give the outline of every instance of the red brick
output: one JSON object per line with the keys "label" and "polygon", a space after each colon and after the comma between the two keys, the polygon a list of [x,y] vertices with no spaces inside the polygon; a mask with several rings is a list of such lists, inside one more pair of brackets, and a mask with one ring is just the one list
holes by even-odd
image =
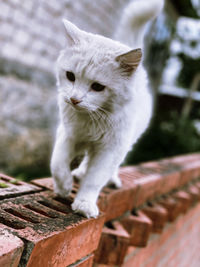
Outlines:
{"label": "red brick", "polygon": [[182,206],[180,202],[180,201],[177,200],[169,196],[167,197],[162,199],[158,201],[158,205],[159,204],[165,208],[167,210],[168,214],[168,220],[171,222],[173,222],[180,214],[182,210]]}
{"label": "red brick", "polygon": [[170,162],[167,160],[159,160],[161,161],[152,162],[148,162],[140,165],[140,167],[142,167],[144,172],[149,172],[149,174],[155,174],[160,175],[162,180],[159,193],[162,194],[166,193],[179,186],[180,174],[180,166],[171,162]]}
{"label": "red brick", "polygon": [[[23,181],[19,181],[14,178],[1,173],[0,174],[0,184],[1,182],[0,189],[0,200],[12,197],[15,197],[19,195],[30,193],[37,192],[41,191],[41,188],[38,187],[24,182]],[[6,187],[3,187],[4,186]]]}
{"label": "red brick", "polygon": [[190,181],[199,177],[200,175],[200,166],[199,161],[196,161],[192,162],[186,162],[182,168],[180,178],[179,186],[183,186],[184,185]]}
{"label": "red brick", "polygon": [[185,213],[190,207],[190,206],[192,203],[192,199],[190,195],[184,191],[179,191],[171,195],[174,197],[175,197],[175,199],[179,200],[182,206],[181,208],[181,212]]}
{"label": "red brick", "polygon": [[192,154],[188,154],[184,155],[176,156],[169,158],[168,157],[168,161],[179,164],[180,165],[184,166],[185,163],[190,162],[199,161],[200,159],[200,154],[198,153],[194,153]]}
{"label": "red brick", "polygon": [[[166,224],[162,235],[152,235],[147,247],[140,249],[132,248],[132,256],[127,253],[127,248],[131,239],[118,221],[113,222],[111,228],[107,227],[104,228],[104,245],[101,245],[101,263],[97,265],[99,267],[116,265],[132,267],[133,266],[139,267],[156,266],[160,264],[167,266],[172,263],[172,267],[177,266],[180,262],[180,254],[186,246],[190,247],[191,255],[195,255],[199,250],[192,252],[193,242],[198,234],[196,223],[199,219],[192,219],[195,221],[190,223],[192,214],[188,209],[192,209],[191,204],[196,202],[200,187],[200,182],[194,183],[194,180],[200,176],[200,169],[199,164],[200,158],[200,154],[194,154],[164,160],[157,162],[149,162],[136,167],[124,167],[119,170],[123,185],[121,189],[104,188],[99,199],[99,205],[102,210],[106,211],[106,221],[120,216],[125,212],[135,207],[143,204],[147,201],[156,198],[158,202],[162,207],[155,209],[156,203],[151,207],[144,207],[143,210],[147,209],[146,214],[153,222],[153,230],[160,233],[164,224],[164,219],[160,216],[158,211],[163,207],[168,215],[168,220],[173,224]],[[55,197],[52,191],[52,178],[46,178],[36,182],[40,187],[35,190],[50,189],[48,192],[34,194],[27,196],[4,200],[0,202],[0,223],[3,223],[2,229],[8,229],[10,234],[16,235],[21,238],[26,242],[27,247],[24,252],[20,264],[28,267],[45,265],[50,254],[50,264],[53,266],[91,266],[92,262],[86,255],[93,253],[97,244],[103,222],[103,217],[88,220],[76,214],[72,213],[70,205],[78,188],[78,184],[75,184],[71,197],[65,200]],[[195,185],[188,185],[181,191],[172,194],[171,197],[160,198],[161,195],[188,183],[190,180]],[[127,218],[135,223],[138,216],[132,215],[121,220],[125,222]],[[20,181],[18,185],[11,182],[12,178],[9,177],[5,182],[16,187],[22,185]],[[174,222],[180,212],[181,212],[189,211]],[[188,256],[185,261],[184,266],[191,262],[191,258]],[[164,259],[170,250],[169,261]],[[193,234],[191,240],[186,238],[188,234]],[[135,226],[135,234],[138,238],[137,232],[139,228]],[[132,232],[130,225],[126,227],[131,234]],[[126,265],[122,263],[126,253]],[[27,194],[30,192],[22,191],[18,194]],[[171,247],[175,248],[172,256],[171,252]],[[128,261],[128,256],[130,260],[133,255],[134,260]],[[185,257],[188,255],[186,250]],[[5,189],[1,188],[1,192]]]}
{"label": "red brick", "polygon": [[179,184],[179,186],[181,186],[185,184],[189,181],[194,179],[200,176],[200,165],[199,167],[200,155],[198,154],[190,154],[188,155],[178,156],[162,160],[159,162],[166,164],[170,164],[174,170],[178,171],[180,175]]}
{"label": "red brick", "polygon": [[146,177],[135,180],[135,184],[139,186],[138,192],[137,194],[137,198],[135,202],[134,207],[137,207],[143,204],[148,200],[152,200],[153,199],[157,196],[161,194],[162,190],[162,180],[160,175],[157,174],[147,175]]}
{"label": "red brick", "polygon": [[71,265],[68,267],[92,267],[93,265],[94,254],[93,254],[91,255],[90,255],[86,257],[85,257],[77,262],[77,263]]}
{"label": "red brick", "polygon": [[121,222],[124,227],[130,235],[130,245],[132,246],[141,247],[145,247],[147,244],[152,227],[152,221],[141,211],[137,211],[137,212],[121,219]]}
{"label": "red brick", "polygon": [[[102,190],[98,201],[98,205],[101,211],[105,212],[106,221],[114,219],[120,216],[125,212],[139,206],[143,204],[147,201],[166,193],[170,192],[171,190],[176,189],[179,185],[179,183],[183,184],[187,180],[182,181],[183,176],[186,170],[189,174],[193,173],[196,168],[193,163],[185,161],[188,158],[192,159],[197,157],[195,156],[187,157],[185,156],[178,159],[174,158],[174,161],[169,159],[158,162],[151,162],[139,165],[138,167],[133,167],[129,166],[120,168],[119,170],[119,174],[122,180],[123,187],[119,189],[114,189],[106,187]],[[39,185],[44,188],[52,190],[53,187],[51,178],[33,180],[33,184]],[[74,188],[73,192],[71,195],[71,199],[73,199],[78,188]],[[187,168],[183,169],[182,165],[179,164],[183,162],[187,162]],[[179,170],[182,170],[181,175]]]}
{"label": "red brick", "polygon": [[22,266],[33,267],[43,267],[48,262],[49,266],[55,266],[60,267],[67,266],[92,253],[96,250],[99,240],[104,221],[104,216],[100,215],[97,219],[87,219],[77,214],[74,214],[71,209],[70,204],[65,200],[57,198],[52,192],[48,191],[48,192],[39,193],[16,198],[0,202],[0,221],[8,228],[10,232],[17,234],[21,238],[26,241],[26,247],[29,248],[23,256],[21,262]]}
{"label": "red brick", "polygon": [[142,178],[146,177],[147,175],[141,172],[138,167],[128,166],[124,167],[119,168],[119,175],[122,180],[122,183],[123,181],[125,185],[134,185],[136,180]]}
{"label": "red brick", "polygon": [[22,240],[12,234],[2,226],[0,224],[0,266],[5,267],[16,267],[20,264],[19,263],[24,247]]}
{"label": "red brick", "polygon": [[99,246],[95,254],[95,260],[94,258],[95,263],[110,265],[121,265],[123,261],[127,251],[129,243],[130,238],[128,233],[118,221],[114,221],[114,222],[108,224],[103,228],[102,235],[100,241]]}
{"label": "red brick", "polygon": [[199,266],[199,240],[200,228],[196,224],[200,219],[200,203],[183,215],[178,218],[173,223],[167,224],[163,231],[160,235],[152,235],[150,239],[147,247],[141,248],[129,247],[122,267],[137,267],[168,266],[172,267],[183,266]]}
{"label": "red brick", "polygon": [[200,181],[196,181],[194,185],[196,186],[194,187],[197,187],[199,191],[199,199],[200,197]]}
{"label": "red brick", "polygon": [[196,185],[200,190],[200,181],[198,179],[195,183],[195,187]]}
{"label": "red brick", "polygon": [[141,171],[142,169],[144,173],[155,174],[155,173],[160,174],[165,174],[172,170],[172,165],[167,163],[168,162],[154,161],[150,161],[152,162],[147,162],[139,165]]}
{"label": "red brick", "polygon": [[178,187],[179,187],[180,176],[180,172],[177,170],[171,169],[173,170],[169,170],[167,173],[163,174],[162,179],[163,180],[162,187],[162,192],[160,193],[164,194],[170,192],[172,190],[177,188]]}
{"label": "red brick", "polygon": [[39,186],[43,188],[48,189],[53,191],[53,179],[50,177],[47,178],[35,179],[30,182],[33,184]]}
{"label": "red brick", "polygon": [[156,233],[161,233],[166,222],[167,222],[168,218],[168,214],[166,209],[161,206],[157,204],[149,203],[151,204],[147,206],[143,208],[142,207],[142,211],[151,219],[153,223],[152,227],[152,231]]}
{"label": "red brick", "polygon": [[[98,205],[100,210],[105,213],[105,220],[108,221],[112,219],[120,216],[125,212],[132,209],[135,199],[137,190],[137,186],[134,184],[133,180],[131,181],[128,177],[129,173],[124,173],[120,172],[119,174],[120,174],[122,181],[122,188],[118,189],[111,188],[109,187],[105,187],[100,194],[98,201]],[[32,181],[32,183],[43,188],[50,189],[48,190],[53,190],[53,182],[52,178],[46,178],[42,179],[37,179]],[[69,198],[72,201],[74,198],[79,186],[77,183],[75,183],[71,194]],[[133,170],[135,168],[129,168],[129,171]],[[129,174],[132,175],[132,173]]]}
{"label": "red brick", "polygon": [[134,247],[129,247],[128,251],[123,264],[121,265],[124,267],[139,267],[144,266],[143,263],[145,260],[145,255],[141,253],[145,250],[149,248],[149,246],[145,247],[147,248],[138,249]]}
{"label": "red brick", "polygon": [[138,188],[134,184],[130,185],[130,182],[128,185],[124,178],[122,181],[123,186],[119,189],[112,189],[107,187],[103,189],[101,193],[98,201],[98,205],[100,210],[105,213],[105,220],[107,221],[111,220],[120,216],[127,211],[131,210],[136,197],[136,193]]}
{"label": "red brick", "polygon": [[193,185],[189,185],[186,191],[189,193],[192,199],[191,202],[192,200],[192,204],[195,204],[199,199],[200,201],[200,190],[197,186]]}
{"label": "red brick", "polygon": [[99,264],[95,263],[94,262],[93,267],[116,267],[116,265],[114,265],[112,264],[113,265],[108,264],[110,265],[104,264]]}

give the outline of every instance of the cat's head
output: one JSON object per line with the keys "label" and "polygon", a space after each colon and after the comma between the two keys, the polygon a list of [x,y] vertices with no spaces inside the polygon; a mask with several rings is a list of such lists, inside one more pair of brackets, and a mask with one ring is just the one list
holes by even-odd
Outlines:
{"label": "cat's head", "polygon": [[88,33],[81,30],[67,20],[63,20],[66,29],[67,45],[66,49],[61,52],[57,62],[57,83],[60,95],[66,104],[71,104],[76,109],[80,111],[97,111],[102,110],[112,112],[117,106],[121,106],[130,99],[129,85],[141,60],[142,54],[140,49],[130,50],[130,48],[118,42],[99,35]]}

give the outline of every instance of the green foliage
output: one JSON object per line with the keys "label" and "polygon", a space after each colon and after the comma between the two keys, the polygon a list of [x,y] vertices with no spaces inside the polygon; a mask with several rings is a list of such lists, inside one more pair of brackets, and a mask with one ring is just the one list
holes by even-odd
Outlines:
{"label": "green foliage", "polygon": [[194,59],[182,53],[181,53],[177,55],[181,60],[183,62],[181,71],[180,72],[178,79],[178,83],[181,84],[179,85],[185,88],[190,88],[191,83],[196,73],[200,72],[200,58]]}
{"label": "green foliage", "polygon": [[0,188],[7,188],[8,186],[6,183],[2,182],[0,182]]}
{"label": "green foliage", "polygon": [[200,137],[197,132],[191,120],[180,120],[180,116],[176,112],[172,112],[168,118],[164,118],[159,116],[155,117],[147,133],[143,136],[138,144],[136,144],[132,151],[128,155],[126,160],[126,164],[134,164],[145,161],[154,160],[166,157],[182,154],[190,153],[200,151]]}
{"label": "green foliage", "polygon": [[18,185],[19,181],[19,180],[23,180],[21,179],[16,179],[9,181],[9,182],[14,185]]}
{"label": "green foliage", "polygon": [[33,179],[44,177],[48,177],[51,176],[49,168],[50,167],[45,165],[41,168],[40,169],[38,165],[37,168],[34,168],[34,165],[33,168],[27,167],[26,169],[25,167],[19,168],[19,167],[14,170],[8,174],[11,175],[9,176],[16,177],[16,181],[19,180],[25,181],[29,181]]}
{"label": "green foliage", "polygon": [[197,10],[195,8],[192,4],[192,1],[190,0],[175,0],[177,1],[172,1],[174,6],[175,6],[177,10],[181,16],[196,18],[200,18],[199,17],[197,13]]}

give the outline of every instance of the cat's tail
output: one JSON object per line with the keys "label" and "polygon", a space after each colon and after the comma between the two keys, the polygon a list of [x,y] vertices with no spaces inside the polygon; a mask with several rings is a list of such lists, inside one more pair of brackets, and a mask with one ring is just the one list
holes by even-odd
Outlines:
{"label": "cat's tail", "polygon": [[142,48],[143,46],[143,41],[145,29],[145,27],[148,21],[155,18],[161,11],[164,5],[164,0],[133,0],[125,7],[120,24],[115,34],[115,39],[133,48]]}

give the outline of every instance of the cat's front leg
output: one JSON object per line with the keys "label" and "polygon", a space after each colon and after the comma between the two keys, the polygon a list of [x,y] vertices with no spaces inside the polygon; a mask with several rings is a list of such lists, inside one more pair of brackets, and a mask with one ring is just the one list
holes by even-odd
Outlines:
{"label": "cat's front leg", "polygon": [[115,148],[114,152],[111,148],[105,150],[99,151],[90,157],[90,161],[88,166],[88,170],[82,182],[79,190],[72,205],[72,209],[76,212],[80,213],[87,217],[97,217],[99,213],[96,203],[101,189],[106,185],[113,174],[113,170],[117,169],[123,158],[121,158],[122,154],[118,153]]}
{"label": "cat's front leg", "polygon": [[62,197],[65,197],[69,195],[72,189],[73,183],[73,181],[72,176],[70,170],[70,164],[72,156],[72,149],[67,137],[64,127],[60,125],[57,131],[56,140],[53,151],[51,161],[51,172],[53,177],[54,183],[54,192]]}

